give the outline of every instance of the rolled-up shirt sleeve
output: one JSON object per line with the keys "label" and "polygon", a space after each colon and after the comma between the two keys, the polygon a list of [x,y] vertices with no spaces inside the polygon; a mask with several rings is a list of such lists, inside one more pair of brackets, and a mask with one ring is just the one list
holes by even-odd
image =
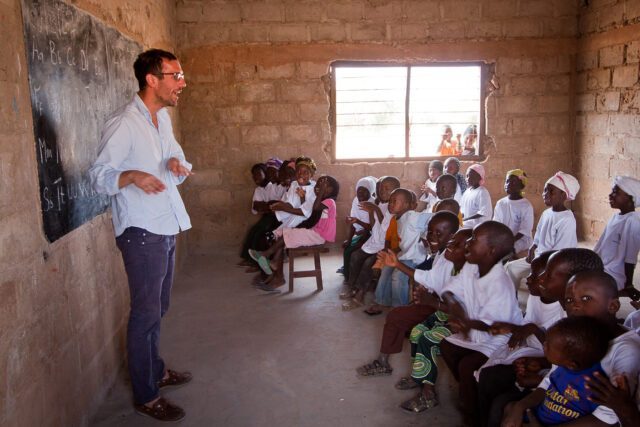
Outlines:
{"label": "rolled-up shirt sleeve", "polygon": [[89,171],[92,184],[96,192],[111,196],[120,192],[119,183],[120,174],[125,171],[120,167],[128,156],[131,149],[131,132],[126,122],[117,117],[106,124],[105,128],[102,135],[98,157]]}

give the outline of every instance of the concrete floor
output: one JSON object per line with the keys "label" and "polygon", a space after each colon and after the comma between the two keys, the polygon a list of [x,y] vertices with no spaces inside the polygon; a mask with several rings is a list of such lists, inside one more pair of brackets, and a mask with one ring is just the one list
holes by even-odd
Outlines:
{"label": "concrete floor", "polygon": [[[185,387],[164,393],[168,398],[186,409],[187,416],[180,424],[187,426],[399,426],[428,425],[432,427],[461,425],[456,405],[457,386],[447,369],[442,369],[438,387],[441,405],[418,416],[397,408],[400,402],[413,396],[414,391],[398,391],[392,385],[409,370],[409,342],[402,353],[391,358],[395,371],[392,376],[376,378],[359,378],[354,371],[356,367],[370,361],[377,355],[384,316],[371,318],[359,310],[343,313],[338,295],[342,288],[342,276],[334,272],[343,262],[337,249],[322,256],[325,290],[317,293],[314,278],[296,279],[294,293],[266,294],[250,286],[251,275],[234,266],[237,261],[234,250],[215,256],[191,257],[175,281],[171,308],[163,323],[161,350],[168,366],[180,370],[191,370],[195,379]],[[127,374],[123,371],[104,404],[90,423],[96,426],[156,426],[157,422],[133,412]],[[296,261],[297,269],[311,267],[311,258]],[[632,309],[625,300],[620,315],[623,319]],[[519,298],[523,307],[527,294],[520,291]]]}
{"label": "concrete floor", "polygon": [[[169,399],[184,407],[188,415],[180,424],[187,426],[408,426],[416,425],[445,426],[460,426],[460,417],[454,408],[455,382],[445,368],[439,385],[441,405],[424,414],[414,415],[397,408],[400,402],[413,396],[414,391],[398,391],[392,385],[409,370],[409,344],[405,345],[403,354],[393,356],[391,361],[396,371],[390,377],[359,378],[354,371],[356,367],[370,361],[377,355],[384,316],[369,317],[360,310],[343,313],[338,295],[342,288],[342,276],[334,272],[343,263],[337,249],[322,257],[324,290],[316,293],[315,278],[296,279],[294,293],[266,294],[250,286],[251,275],[236,267],[235,251],[213,257],[196,257],[190,259],[175,281],[171,307],[162,324],[162,354],[169,367],[180,370],[191,370],[195,379],[185,387],[164,393]],[[123,371],[107,399],[90,424],[97,426],[150,426],[158,423],[133,412],[127,374]],[[309,257],[300,261],[296,260],[296,269],[312,266]]]}

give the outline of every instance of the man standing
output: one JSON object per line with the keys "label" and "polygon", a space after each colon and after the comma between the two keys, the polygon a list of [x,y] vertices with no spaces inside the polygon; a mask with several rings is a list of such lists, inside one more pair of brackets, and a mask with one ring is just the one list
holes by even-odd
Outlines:
{"label": "man standing", "polygon": [[177,187],[193,172],[174,136],[171,121],[166,108],[176,106],[181,92],[186,85],[180,63],[172,53],[154,48],[140,54],[134,64],[134,71],[140,90],[131,102],[118,110],[106,123],[103,129],[99,156],[89,171],[95,191],[111,196],[112,216],[117,245],[122,254],[128,278],[131,300],[127,336],[128,365],[132,384],[136,412],[164,421],[177,421],[185,416],[184,410],[160,396],[159,391],[162,387],[183,385],[191,380],[191,374],[166,369],[158,351],[161,319],[168,309],[174,270],[175,248],[175,234],[192,226]]}

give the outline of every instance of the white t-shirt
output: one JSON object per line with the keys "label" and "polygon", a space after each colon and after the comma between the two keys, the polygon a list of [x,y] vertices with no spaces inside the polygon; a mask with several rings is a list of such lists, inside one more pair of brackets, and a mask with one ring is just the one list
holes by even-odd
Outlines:
{"label": "white t-shirt", "polygon": [[627,317],[624,322],[624,326],[632,330],[636,331],[636,333],[640,334],[640,310],[636,310],[636,311],[630,313]]}
{"label": "white t-shirt", "polygon": [[252,214],[257,215],[258,213],[253,207],[253,202],[263,202],[268,201],[266,198],[266,191],[265,187],[259,187],[261,186],[257,187],[256,187],[253,194],[251,210]]}
{"label": "white t-shirt", "polygon": [[451,277],[454,267],[452,262],[446,259],[443,252],[440,252],[435,255],[431,270],[422,270],[416,269],[414,273],[414,278],[415,282],[432,291],[439,295],[443,292],[445,285]]}
{"label": "white t-shirt", "polygon": [[[462,299],[469,319],[478,320],[490,325],[498,321],[521,325],[523,320],[522,314],[519,308],[513,284],[501,263],[497,263],[484,277],[479,277],[478,265],[466,263],[459,275],[463,288]],[[488,333],[472,329],[469,333],[469,338],[465,339],[459,332],[444,339],[456,345],[483,353],[488,357],[499,348],[506,345],[509,335],[492,335]]]}
{"label": "white t-shirt", "polygon": [[[527,324],[532,323],[541,328],[546,330],[559,320],[566,317],[566,313],[559,302],[548,304],[543,303],[538,296],[529,295],[526,308],[523,324]],[[487,367],[498,365],[510,365],[517,359],[521,357],[544,357],[544,352],[543,345],[534,334],[527,337],[525,345],[510,350],[507,344],[499,348],[490,356],[488,361],[475,373],[478,380],[480,370]]]}
{"label": "white t-shirt", "polygon": [[265,188],[265,201],[269,202],[270,201],[277,201],[282,199],[287,190],[286,187],[279,184],[269,182]]}
{"label": "white t-shirt", "polygon": [[[429,193],[425,192],[420,197],[419,201],[427,203],[425,208],[423,212],[432,212],[432,209],[438,199],[434,194]],[[436,183],[427,178],[424,185],[430,189],[435,192],[436,190]]]}
{"label": "white t-shirt", "polygon": [[[282,211],[276,211],[276,218],[283,223],[277,228],[294,228],[310,216],[316,196],[314,189],[315,185],[315,181],[311,180],[309,184],[301,187],[296,180],[292,182],[288,190],[284,195],[282,199],[283,202],[288,203],[294,208],[300,208],[304,215],[296,215]],[[305,189],[305,200],[303,204],[300,197],[295,191],[299,188]]]}
{"label": "white t-shirt", "polygon": [[[475,226],[491,219],[493,214],[492,204],[490,195],[487,189],[483,185],[476,188],[469,187],[464,193],[460,202],[460,208],[463,215],[464,228],[474,228]],[[465,219],[473,216],[477,214],[483,215],[481,217],[470,220]]]}
{"label": "white t-shirt", "polygon": [[379,221],[378,215],[374,213],[374,226],[373,224],[371,235],[361,248],[365,252],[369,254],[374,254],[384,249],[385,244],[386,232],[389,226],[389,224],[393,216],[388,210],[388,203],[382,203],[378,206],[383,214],[383,220]]}
{"label": "white t-shirt", "polygon": [[428,221],[434,214],[426,212],[417,212],[412,210],[406,212],[397,220],[400,251],[398,258],[400,260],[409,260],[415,263],[420,263],[426,259],[427,255],[427,250],[420,240],[426,229]]}
{"label": "white t-shirt", "polygon": [[577,245],[576,222],[573,212],[570,210],[555,212],[551,208],[547,208],[542,214],[539,221],[534,238],[533,243],[537,245],[535,255],[538,256],[546,251],[563,249],[568,248],[575,248]]}
{"label": "white t-shirt", "polygon": [[[359,201],[357,197],[354,197],[351,208],[350,216],[358,219],[364,223],[369,224],[370,221],[370,217],[368,212],[360,208],[359,206],[361,202]],[[359,224],[355,223],[353,226],[357,232],[364,228]]]}
{"label": "white t-shirt", "polygon": [[512,200],[508,197],[504,197],[497,201],[494,211],[493,220],[500,222],[508,226],[512,231],[514,235],[520,233],[524,236],[516,241],[514,247],[516,253],[529,249],[533,242],[532,234],[534,219],[534,212],[531,203],[525,198],[517,200]]}
{"label": "white t-shirt", "polygon": [[[640,337],[633,331],[629,331],[611,341],[608,352],[601,361],[601,365],[603,370],[609,379],[619,375],[625,374],[629,382],[630,390],[635,390],[638,383],[638,376],[640,372]],[[600,420],[608,424],[617,424],[618,418],[614,412],[607,407],[600,406],[591,414]],[[555,364],[549,372],[537,387],[547,390],[550,384],[549,376],[556,368]]]}
{"label": "white t-shirt", "polygon": [[623,215],[616,214],[609,220],[603,233],[593,249],[602,259],[605,271],[608,273],[616,280],[619,290],[624,289],[626,279],[624,263],[635,264],[637,263],[638,252],[640,251],[640,213],[634,211]]}

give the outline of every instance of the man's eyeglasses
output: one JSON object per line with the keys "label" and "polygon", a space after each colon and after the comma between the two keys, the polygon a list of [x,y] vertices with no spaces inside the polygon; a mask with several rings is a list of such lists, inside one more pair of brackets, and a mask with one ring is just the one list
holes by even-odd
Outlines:
{"label": "man's eyeglasses", "polygon": [[157,75],[171,75],[174,80],[177,81],[184,80],[185,78],[185,76],[183,72],[168,72],[164,73],[157,73]]}

